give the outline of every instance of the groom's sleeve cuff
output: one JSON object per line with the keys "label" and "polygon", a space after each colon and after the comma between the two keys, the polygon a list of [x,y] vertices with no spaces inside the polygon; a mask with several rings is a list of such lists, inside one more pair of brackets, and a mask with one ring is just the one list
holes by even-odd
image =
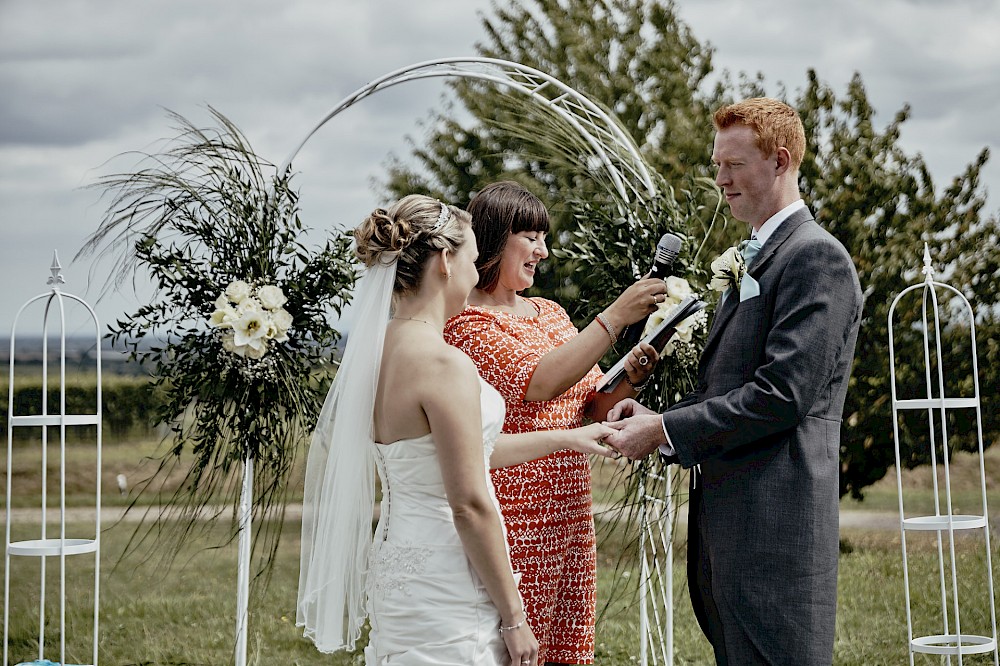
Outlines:
{"label": "groom's sleeve cuff", "polygon": [[673,446],[668,431],[667,433],[666,425],[661,417],[661,427],[663,431],[666,442],[658,446],[659,452],[664,456],[670,457],[675,455],[675,450]]}

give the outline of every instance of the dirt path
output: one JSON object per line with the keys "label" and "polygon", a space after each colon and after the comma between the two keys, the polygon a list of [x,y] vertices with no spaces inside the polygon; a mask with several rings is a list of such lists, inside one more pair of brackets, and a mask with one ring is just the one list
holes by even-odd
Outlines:
{"label": "dirt path", "polygon": [[[884,530],[899,530],[899,521],[897,512],[877,511],[842,511],[840,513],[840,528]],[[158,513],[158,507],[136,507],[126,513],[125,507],[106,507],[102,510],[101,523],[106,527],[117,522],[137,523],[147,519],[152,520]],[[75,523],[86,523],[95,521],[95,512],[93,508],[83,507],[75,507],[67,510],[67,521]],[[38,523],[40,514],[38,509],[17,508],[11,511],[13,523]],[[232,513],[231,507],[219,507],[205,512],[205,518],[216,514],[219,520],[230,520]],[[300,520],[302,513],[302,506],[298,504],[288,504],[285,515],[287,520]],[[58,512],[50,509],[48,514],[49,522],[58,521]],[[686,507],[681,507],[679,519],[683,525],[686,521]],[[599,515],[606,507],[595,506],[595,514]],[[5,512],[0,512],[0,524],[5,520]],[[991,522],[1000,524],[1000,518],[995,518]]]}
{"label": "dirt path", "polygon": [[[137,523],[157,517],[161,508],[157,506],[144,507],[136,507],[129,511],[124,507],[103,507],[101,514],[102,527],[106,527],[117,522]],[[78,523],[95,522],[96,510],[90,507],[72,507],[67,510],[67,522]],[[40,522],[40,513],[38,509],[18,508],[11,511],[12,522],[30,524]],[[215,517],[220,520],[229,521],[232,516],[232,507],[213,507],[203,512],[203,518]],[[285,517],[289,520],[300,520],[302,512],[301,504],[291,504],[286,507]],[[50,525],[59,520],[59,512],[50,508],[47,517]],[[178,517],[179,511],[166,512],[165,518]],[[5,521],[7,514],[3,511],[0,515],[0,524]]]}

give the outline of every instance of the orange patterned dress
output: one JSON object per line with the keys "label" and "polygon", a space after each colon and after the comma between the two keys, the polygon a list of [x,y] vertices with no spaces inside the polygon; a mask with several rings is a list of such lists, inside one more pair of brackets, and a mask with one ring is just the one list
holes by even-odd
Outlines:
{"label": "orange patterned dress", "polygon": [[[540,644],[539,663],[591,664],[594,659],[594,629],[596,602],[596,545],[592,506],[590,464],[586,455],[572,451],[561,451],[540,459],[491,472],[506,526],[513,567],[522,574],[520,588],[530,626]],[[446,324],[445,340],[466,352],[475,362],[482,377],[499,391],[506,401],[506,417],[502,432],[515,433],[579,427],[583,424],[585,404],[593,397],[602,370],[596,366],[579,382],[554,400],[529,402],[524,399],[532,376],[543,355],[574,337],[578,333],[565,310],[556,303],[542,298],[529,298],[538,311],[537,317],[526,317],[471,305]]]}

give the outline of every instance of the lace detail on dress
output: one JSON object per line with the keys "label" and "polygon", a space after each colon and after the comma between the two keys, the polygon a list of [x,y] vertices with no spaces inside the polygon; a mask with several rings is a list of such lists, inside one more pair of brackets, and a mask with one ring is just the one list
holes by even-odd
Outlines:
{"label": "lace detail on dress", "polygon": [[369,576],[368,592],[370,597],[373,593],[383,595],[397,590],[408,597],[410,593],[407,582],[414,577],[424,575],[428,558],[434,553],[432,548],[400,544],[382,543],[373,547],[373,552],[370,558],[372,575]]}

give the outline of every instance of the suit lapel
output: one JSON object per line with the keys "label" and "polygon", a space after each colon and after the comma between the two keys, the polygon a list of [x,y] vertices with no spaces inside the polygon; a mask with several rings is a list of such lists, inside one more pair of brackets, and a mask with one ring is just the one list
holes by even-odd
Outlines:
{"label": "suit lapel", "polygon": [[[781,224],[769,238],[747,270],[748,274],[755,278],[759,275],[778,249],[800,225],[807,221],[815,219],[807,207],[797,211],[787,218]],[[717,311],[707,338],[703,352],[703,356],[707,355],[722,329],[735,312],[739,301],[739,293],[734,290]]]}
{"label": "suit lapel", "polygon": [[779,248],[802,223],[814,219],[807,207],[797,211],[783,221],[769,238],[746,271],[754,278],[761,273],[764,267]]}
{"label": "suit lapel", "polygon": [[735,311],[736,305],[739,301],[739,293],[734,291],[725,300],[717,310],[707,337],[703,353],[703,355],[707,353],[718,334]]}

